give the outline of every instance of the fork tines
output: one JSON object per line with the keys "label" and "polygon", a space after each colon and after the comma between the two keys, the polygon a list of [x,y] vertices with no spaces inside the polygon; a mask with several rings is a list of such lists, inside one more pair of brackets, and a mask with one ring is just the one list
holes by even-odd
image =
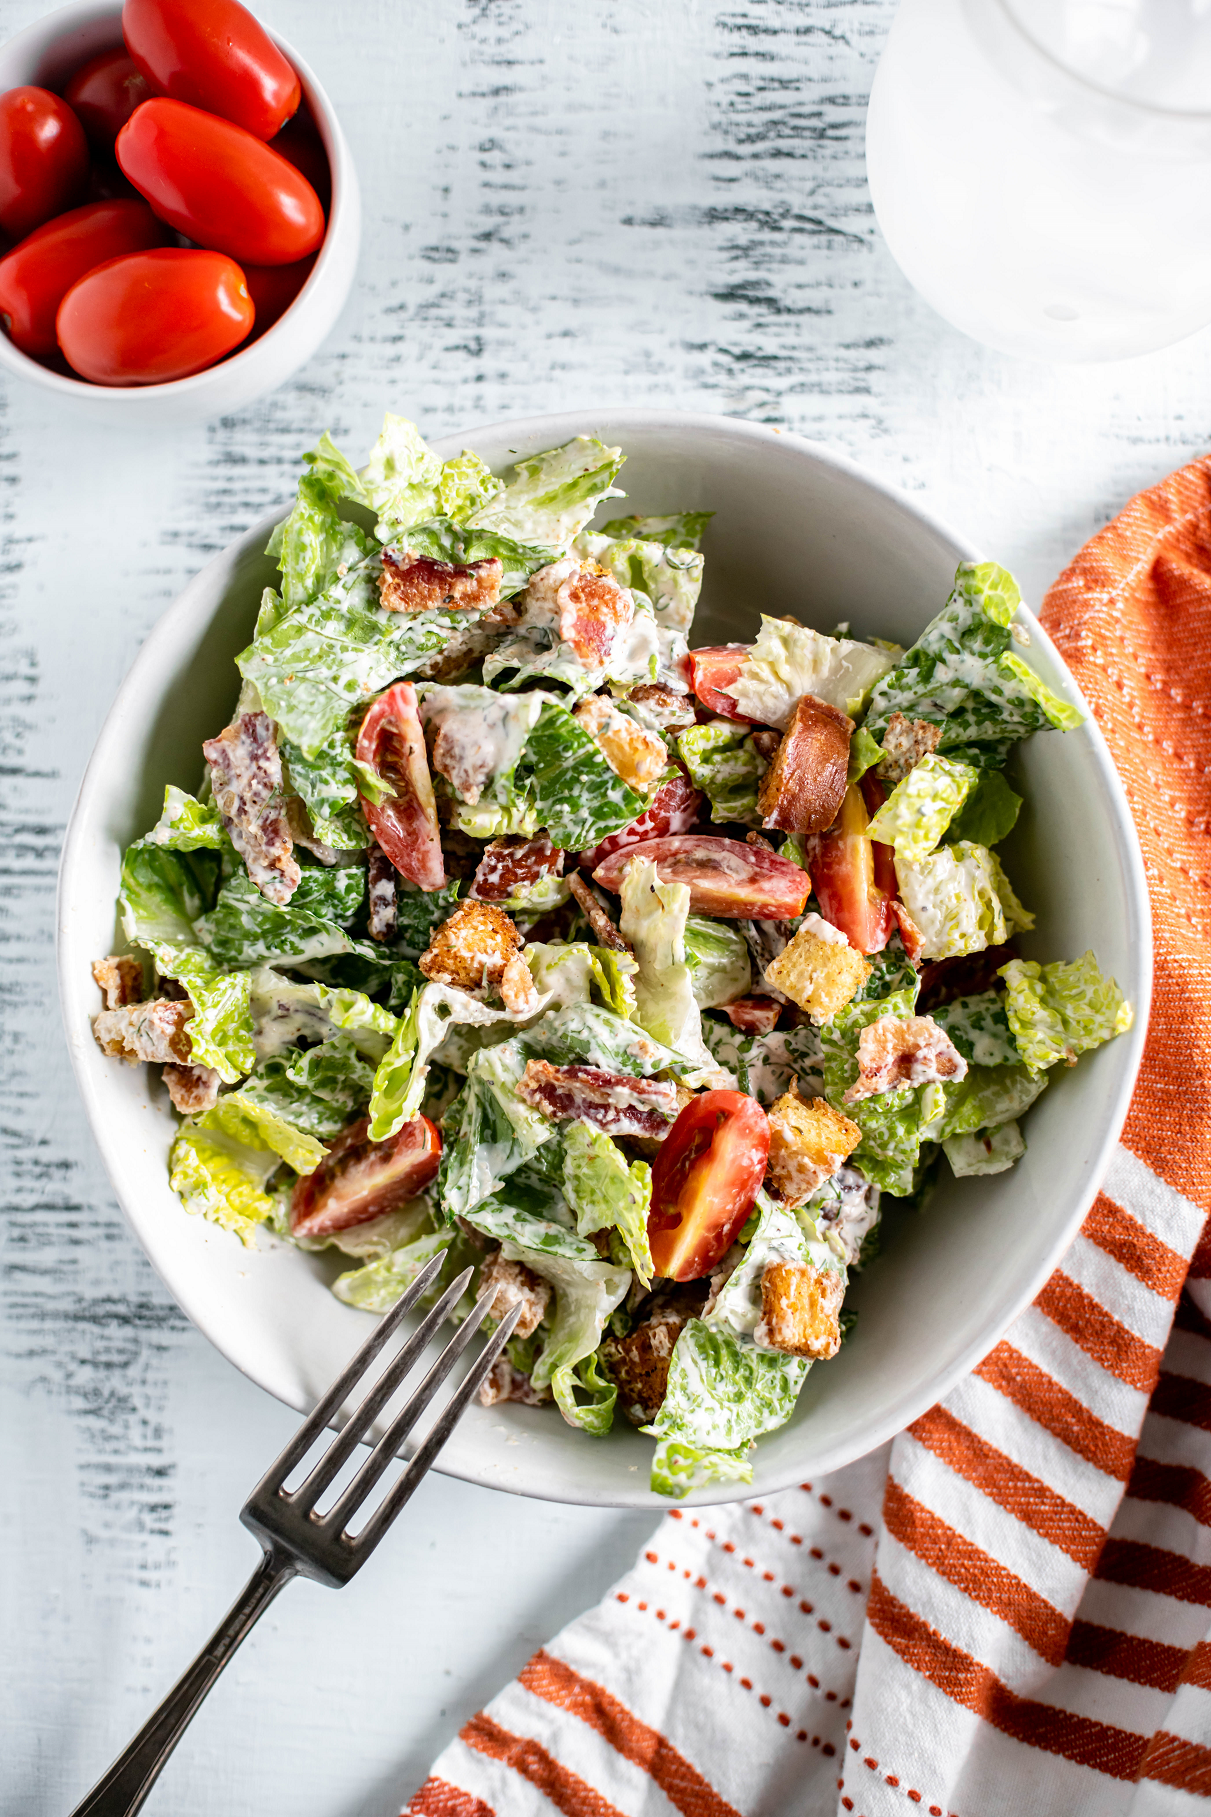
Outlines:
{"label": "fork tines", "polygon": [[266,1544],[293,1557],[300,1572],[333,1584],[345,1583],[372,1551],[409,1498],[503,1350],[520,1316],[520,1305],[509,1310],[407,1466],[355,1537],[346,1531],[349,1524],[398,1455],[403,1442],[467,1346],[489,1310],[492,1294],[481,1298],[369,1453],[355,1476],[326,1514],[316,1515],[316,1507],[431,1340],[464,1294],[474,1273],[470,1267],[454,1279],[367,1392],[298,1488],[288,1493],[283,1486],[411,1310],[440,1275],[445,1251],[432,1258],[333,1384],[253,1492],[240,1518]]}

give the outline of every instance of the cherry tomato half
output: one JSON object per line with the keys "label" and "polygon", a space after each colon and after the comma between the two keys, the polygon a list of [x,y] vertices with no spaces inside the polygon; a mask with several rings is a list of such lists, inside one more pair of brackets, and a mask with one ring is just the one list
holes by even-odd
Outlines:
{"label": "cherry tomato half", "polygon": [[101,52],[76,71],[64,89],[64,98],[75,112],[92,144],[99,150],[109,152],[118,133],[139,106],[156,92],[124,49],[116,48]]}
{"label": "cherry tomato half", "polygon": [[735,699],[721,690],[733,686],[742,664],[750,652],[750,646],[743,644],[729,644],[723,646],[705,647],[691,652],[689,657],[692,687],[695,695],[714,714],[746,724],[755,723],[739,712]]}
{"label": "cherry tomato half", "polygon": [[0,230],[18,240],[54,216],[83,200],[88,174],[88,145],[82,125],[65,101],[41,87],[21,86],[0,95]]}
{"label": "cherry tomato half", "polygon": [[370,1143],[368,1117],[343,1130],[313,1173],[299,1178],[292,1194],[291,1229],[295,1237],[316,1238],[356,1226],[395,1210],[425,1189],[436,1175],[440,1164],[441,1139],[432,1121],[422,1116],[404,1124],[396,1135],[381,1143]]}
{"label": "cherry tomato half", "polygon": [[314,254],[296,264],[281,266],[260,266],[246,264],[242,267],[249,293],[255,306],[256,316],[252,340],[258,339],[281,318],[294,302],[310,276],[318,255]]}
{"label": "cherry tomato half", "polygon": [[32,232],[0,262],[0,318],[10,339],[22,352],[39,359],[57,353],[56,314],[65,294],[81,277],[101,264],[127,254],[167,245],[171,236],[144,201],[137,199],[93,202],[59,216]]}
{"label": "cherry tomato half", "polygon": [[790,919],[802,914],[812,885],[808,874],[797,865],[765,849],[715,835],[690,833],[649,840],[613,853],[593,871],[594,881],[614,892],[620,892],[626,867],[636,856],[654,860],[661,881],[686,883],[690,890],[690,913],[728,919]]}
{"label": "cherry tomato half", "polygon": [[378,804],[362,797],[363,812],[379,843],[401,876],[426,891],[442,889],[446,882],[435,801],[414,683],[402,682],[394,685],[372,705],[361,725],[356,744],[356,759],[372,768],[394,792]]}
{"label": "cherry tomato half", "polygon": [[838,816],[829,830],[814,837],[808,850],[812,881],[822,916],[840,930],[858,952],[868,955],[884,949],[895,922],[890,903],[897,887],[891,850],[872,841],[867,834],[868,816],[859,784],[850,784],[846,791]]}
{"label": "cherry tomato half", "polygon": [[298,75],[255,17],[237,0],[125,0],[122,16],[124,38],[131,57],[156,91],[234,122],[263,141],[271,139],[299,106],[301,91]]}
{"label": "cherry tomato half", "polygon": [[244,262],[264,265],[293,264],[319,249],[326,226],[318,195],[297,168],[243,128],[176,100],[155,98],[142,105],[116,138],[118,165],[160,217],[196,243]]}
{"label": "cherry tomato half", "polygon": [[699,1095],[681,1111],[653,1163],[648,1231],[655,1274],[680,1281],[699,1279],[709,1273],[728,1251],[750,1213],[767,1167],[771,1133],[766,1113],[754,1099],[736,1091],[712,1090]]}
{"label": "cherry tomato half", "polygon": [[153,384],[182,378],[211,366],[245,339],[254,322],[254,308],[238,264],[221,254],[197,249],[162,248],[108,261],[79,280],[62,300],[56,321],[58,342],[74,371],[93,382],[110,386]]}

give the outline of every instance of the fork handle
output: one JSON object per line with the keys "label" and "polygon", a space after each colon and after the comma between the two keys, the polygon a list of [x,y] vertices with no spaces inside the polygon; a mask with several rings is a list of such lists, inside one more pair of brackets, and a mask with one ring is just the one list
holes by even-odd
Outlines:
{"label": "fork handle", "polygon": [[71,1817],[132,1817],[142,1806],[168,1758],[226,1663],[281,1588],[297,1573],[295,1562],[283,1554],[268,1550],[244,1590],[200,1653],[120,1756],[73,1812]]}

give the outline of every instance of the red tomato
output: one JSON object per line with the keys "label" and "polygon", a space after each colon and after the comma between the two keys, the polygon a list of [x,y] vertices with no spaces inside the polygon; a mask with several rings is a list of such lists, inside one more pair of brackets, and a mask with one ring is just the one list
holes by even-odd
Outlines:
{"label": "red tomato", "polygon": [[0,95],[0,229],[17,240],[83,199],[88,173],[88,147],[83,128],[67,103],[43,88],[23,85]]}
{"label": "red tomato", "polygon": [[331,170],[318,130],[305,102],[297,113],[270,142],[270,146],[299,170],[317,192],[326,215],[331,199]]}
{"label": "red tomato", "polygon": [[197,243],[245,262],[272,266],[297,262],[316,250],[324,239],[324,213],[314,189],[292,164],[241,127],[178,101],[158,98],[142,104],[117,137],[116,152],[121,169],[162,219]]}
{"label": "red tomato", "polygon": [[91,143],[102,152],[111,150],[117,134],[139,105],[155,92],[124,49],[116,48],[101,52],[77,70],[64,89],[64,97],[79,119]]}
{"label": "red tomato", "polygon": [[361,806],[380,846],[402,876],[425,891],[441,890],[446,882],[434,796],[414,683],[398,682],[374,703],[363,720],[356,744],[356,758],[373,769],[396,792],[377,805],[363,796]]}
{"label": "red tomato", "polygon": [[251,340],[257,340],[283,316],[293,303],[306,283],[314,267],[318,255],[314,254],[297,264],[282,266],[260,266],[245,264],[243,269],[248,289],[256,310],[255,328]]}
{"label": "red tomato", "polygon": [[62,299],[78,279],[101,264],[126,254],[166,245],[171,236],[141,199],[93,202],[62,215],[34,231],[0,262],[0,319],[13,344],[31,357],[42,358],[57,354],[56,315]]}
{"label": "red tomato", "polygon": [[381,1143],[370,1143],[368,1117],[343,1130],[313,1173],[299,1178],[292,1194],[291,1227],[293,1236],[311,1238],[325,1236],[369,1221],[398,1208],[425,1189],[436,1176],[440,1163],[441,1139],[433,1123],[422,1116],[404,1124],[397,1135]]}
{"label": "red tomato", "polygon": [[737,840],[706,834],[693,833],[646,841],[613,854],[593,871],[594,880],[615,893],[620,892],[626,866],[637,856],[653,859],[662,883],[681,882],[690,886],[690,913],[733,919],[790,919],[803,913],[812,880],[801,867],[770,852]]}
{"label": "red tomato", "polygon": [[156,91],[234,122],[263,141],[271,139],[300,105],[301,89],[298,75],[255,17],[237,0],[125,0],[122,15],[123,33],[129,54]]}
{"label": "red tomato", "polygon": [[720,691],[734,684],[743,662],[749,654],[750,646],[743,644],[730,644],[722,646],[706,647],[690,652],[691,685],[697,698],[715,714],[746,724],[755,723],[739,712],[734,698]]}
{"label": "red tomato", "polygon": [[874,843],[867,835],[868,817],[859,785],[849,785],[836,820],[827,832],[815,836],[808,850],[813,885],[822,916],[843,932],[857,951],[868,955],[883,950],[895,924],[891,904],[896,888],[894,864],[889,872],[891,849]]}
{"label": "red tomato", "polygon": [[592,851],[580,855],[576,861],[580,867],[592,871],[613,853],[644,841],[687,831],[697,823],[703,797],[680,772],[661,786],[644,814],[617,833],[609,835]]}
{"label": "red tomato", "polygon": [[653,1162],[648,1230],[655,1275],[680,1281],[699,1279],[710,1272],[731,1246],[750,1213],[767,1167],[771,1133],[765,1112],[755,1100],[737,1091],[713,1090],[701,1094],[681,1111]]}
{"label": "red tomato", "polygon": [[221,254],[194,249],[162,248],[111,260],[85,275],[69,290],[59,308],[56,325],[59,344],[75,372],[96,383],[112,386],[154,384],[186,377],[213,364],[245,339],[253,324],[254,310],[239,266]]}

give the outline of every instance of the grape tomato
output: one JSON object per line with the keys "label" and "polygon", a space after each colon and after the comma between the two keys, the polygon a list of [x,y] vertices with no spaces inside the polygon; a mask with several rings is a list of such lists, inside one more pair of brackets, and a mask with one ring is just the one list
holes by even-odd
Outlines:
{"label": "grape tomato", "polygon": [[64,98],[74,111],[94,148],[110,152],[117,134],[141,103],[150,98],[155,91],[124,49],[118,48],[101,52],[76,71],[64,89]]}
{"label": "grape tomato", "polygon": [[17,241],[53,217],[83,201],[88,179],[88,144],[82,125],[65,100],[40,87],[27,85],[0,94],[0,230]]}
{"label": "grape tomato", "polygon": [[770,1129],[766,1113],[755,1100],[738,1091],[712,1090],[699,1095],[681,1111],[653,1162],[648,1230],[654,1270],[658,1276],[684,1282],[708,1275],[730,1248],[750,1214],[768,1163]]}
{"label": "grape tomato", "polygon": [[93,202],[62,214],[34,231],[0,261],[0,313],[8,336],[21,351],[35,358],[47,358],[57,353],[56,311],[69,289],[88,272],[113,258],[169,244],[171,234],[141,199]]}
{"label": "grape tomato", "polygon": [[264,142],[272,138],[298,108],[302,92],[298,75],[253,14],[236,0],[125,0],[121,18],[128,53],[155,91],[235,123]]}
{"label": "grape tomato", "polygon": [[75,373],[95,383],[112,386],[161,383],[186,377],[214,364],[246,338],[254,322],[254,309],[240,267],[226,256],[210,251],[169,247],[113,259],[85,275],[66,294],[56,316],[59,345]]}

